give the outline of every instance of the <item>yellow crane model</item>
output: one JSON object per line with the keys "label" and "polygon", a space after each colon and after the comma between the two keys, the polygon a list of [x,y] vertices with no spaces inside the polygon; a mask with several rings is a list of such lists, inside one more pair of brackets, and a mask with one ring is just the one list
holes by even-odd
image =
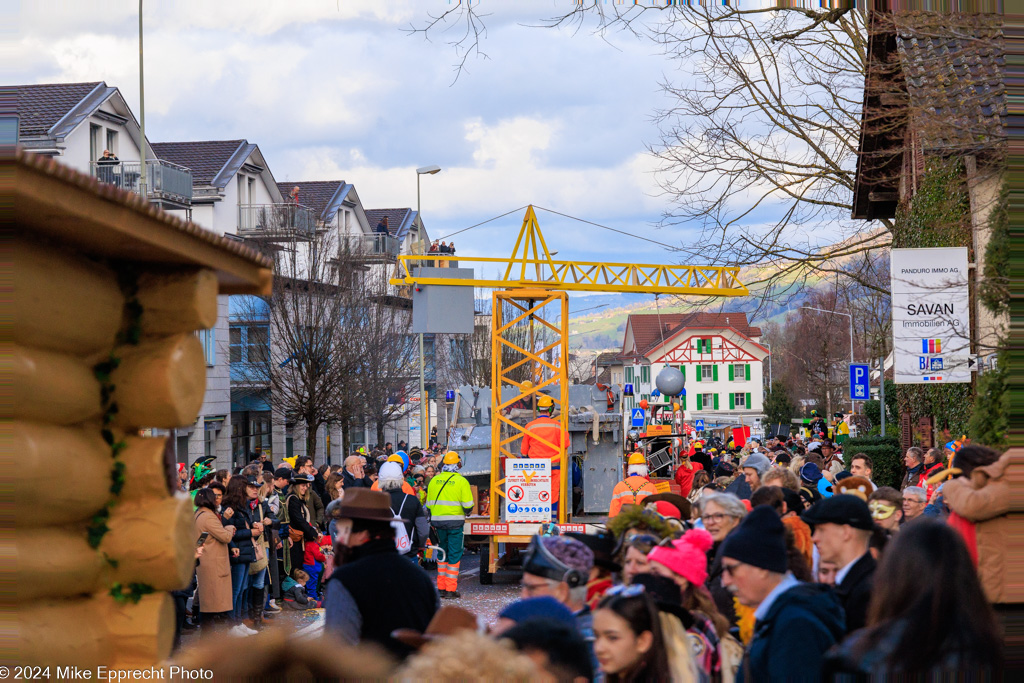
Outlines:
{"label": "yellow crane model", "polygon": [[[502,414],[504,410],[556,384],[558,393],[550,395],[559,410],[561,431],[568,430],[568,291],[667,295],[746,296],[749,290],[739,281],[739,267],[633,264],[556,260],[549,251],[532,206],[528,206],[510,258],[458,257],[458,264],[494,266],[504,274],[498,279],[472,279],[419,276],[415,269],[438,256],[414,255],[398,256],[398,276],[390,281],[394,285],[433,285],[492,288],[492,377],[491,398],[490,541],[486,560],[481,559],[481,577],[496,570],[499,543],[527,544],[540,525],[515,525],[510,530],[500,523],[500,498],[505,497],[505,478],[499,470],[500,458],[521,458],[509,447],[526,435],[525,427]],[[508,338],[507,333],[526,319],[530,325],[529,343],[524,347]],[[540,349],[534,348],[534,324],[539,324],[553,335],[553,340]],[[567,501],[568,466],[563,449],[560,461],[565,464],[558,471],[561,501]],[[509,374],[529,363],[529,377],[540,377],[539,382],[513,380]],[[565,525],[569,516],[568,505],[558,505],[558,524]],[[504,386],[515,389],[510,398],[502,400]],[[511,348],[516,362],[509,362],[504,348]],[[536,436],[532,437],[558,451],[558,446]],[[503,423],[511,436],[501,438]],[[553,356],[557,362],[545,359]]]}

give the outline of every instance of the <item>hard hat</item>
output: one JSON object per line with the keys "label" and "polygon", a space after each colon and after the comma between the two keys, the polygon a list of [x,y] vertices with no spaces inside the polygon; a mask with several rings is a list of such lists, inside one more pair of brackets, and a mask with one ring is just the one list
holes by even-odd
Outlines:
{"label": "hard hat", "polygon": [[442,463],[446,465],[459,464],[460,460],[460,457],[458,453],[454,451],[449,451],[444,457]]}
{"label": "hard hat", "polygon": [[530,389],[534,387],[534,383],[530,380],[525,380],[527,381],[522,382],[521,387],[524,391]]}
{"label": "hard hat", "polygon": [[674,402],[672,405],[674,411],[676,411],[680,410],[680,405],[678,402]]}
{"label": "hard hat", "polygon": [[539,398],[537,402],[537,408],[546,408],[553,407],[554,404],[553,399],[549,396],[544,395]]}
{"label": "hard hat", "polygon": [[646,460],[644,455],[640,452],[634,452],[629,456],[627,465],[631,466],[636,465],[646,465]]}
{"label": "hard hat", "polygon": [[405,465],[402,457],[397,454],[393,454],[386,459],[387,462],[394,462]]}

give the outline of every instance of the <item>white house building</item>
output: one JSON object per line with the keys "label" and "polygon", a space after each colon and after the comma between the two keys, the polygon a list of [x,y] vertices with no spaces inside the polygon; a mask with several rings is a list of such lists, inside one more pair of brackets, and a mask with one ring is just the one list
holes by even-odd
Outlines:
{"label": "white house building", "polygon": [[[770,352],[760,344],[761,329],[749,326],[745,313],[694,313],[690,314],[633,314],[627,319],[621,355],[623,365],[623,382],[634,384],[634,396],[626,399],[625,408],[635,407],[642,398],[651,401],[657,375],[666,365],[676,367],[684,374],[686,394],[681,401],[688,420],[703,419],[708,428],[744,423],[748,425],[763,416],[764,388],[763,365]],[[664,397],[655,399],[655,403],[665,401]]]}

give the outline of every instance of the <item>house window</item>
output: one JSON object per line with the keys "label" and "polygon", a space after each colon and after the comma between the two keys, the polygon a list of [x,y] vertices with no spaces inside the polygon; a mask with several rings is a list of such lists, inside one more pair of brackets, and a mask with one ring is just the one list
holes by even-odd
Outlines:
{"label": "house window", "polygon": [[730,381],[746,382],[750,380],[750,368],[748,364],[731,364],[729,367],[729,377]]}
{"label": "house window", "polygon": [[699,366],[700,370],[700,381],[713,381],[717,380],[717,374],[715,371],[716,366],[712,365],[703,365]]}
{"label": "house window", "polygon": [[625,383],[634,383],[634,371],[632,366],[624,368]]}
{"label": "house window", "polygon": [[267,325],[232,325],[229,331],[229,358],[231,363],[260,363],[269,361],[269,330]]}
{"label": "house window", "polygon": [[697,406],[696,408],[698,411],[703,410],[712,410],[718,408],[717,394],[709,393],[702,394],[696,394]]}
{"label": "house window", "polygon": [[243,353],[242,343],[244,328],[241,327],[231,326],[229,332],[229,361],[232,363],[242,363]]}
{"label": "house window", "polygon": [[640,367],[640,383],[650,383],[650,366],[644,365]]}
{"label": "house window", "polygon": [[106,129],[106,149],[109,149],[113,155],[117,156],[118,150],[118,134],[116,130]]}
{"label": "house window", "polygon": [[99,160],[102,156],[103,149],[102,144],[102,127],[95,124],[90,124],[90,158],[93,162]]}
{"label": "house window", "polygon": [[740,409],[745,409],[747,406],[745,393],[734,393],[732,395],[731,408]]}
{"label": "house window", "polygon": [[204,351],[205,362],[208,367],[213,367],[216,363],[215,336],[215,328],[205,330],[201,330],[196,333],[202,344]]}

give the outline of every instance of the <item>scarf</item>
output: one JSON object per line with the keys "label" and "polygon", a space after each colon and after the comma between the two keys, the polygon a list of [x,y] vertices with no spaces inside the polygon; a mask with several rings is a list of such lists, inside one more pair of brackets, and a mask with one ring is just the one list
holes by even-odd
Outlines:
{"label": "scarf", "polygon": [[458,473],[460,467],[456,464],[443,464],[442,467],[442,472],[454,473]]}

